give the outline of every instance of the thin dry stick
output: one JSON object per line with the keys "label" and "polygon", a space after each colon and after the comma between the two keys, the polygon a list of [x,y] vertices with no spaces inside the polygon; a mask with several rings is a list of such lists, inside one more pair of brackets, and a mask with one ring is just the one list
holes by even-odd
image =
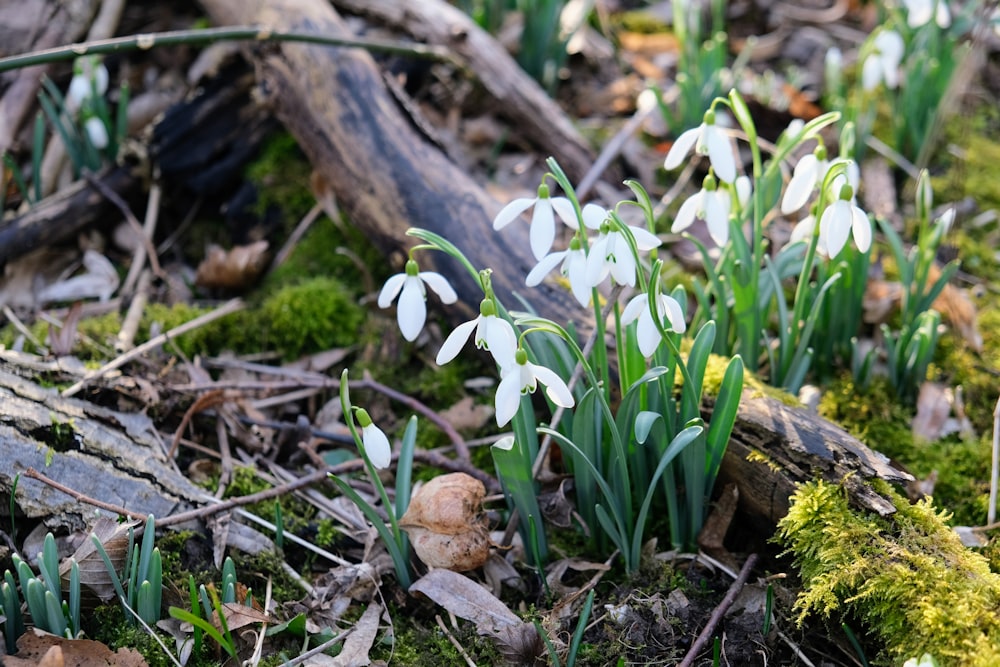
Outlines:
{"label": "thin dry stick", "polygon": [[436,613],[435,619],[440,629],[449,641],[461,655],[469,667],[477,667],[476,663],[475,663],[465,649],[449,630],[440,615]]}
{"label": "thin dry stick", "polygon": [[[83,176],[86,181],[119,210],[144,246],[149,257],[150,266],[157,277],[167,278],[159,264],[155,249],[150,239],[126,202],[113,190],[89,172],[84,171]],[[149,208],[158,209],[159,195],[159,189],[155,187],[150,193]],[[147,212],[147,223],[151,220],[154,227],[157,214]]]}
{"label": "thin dry stick", "polygon": [[992,525],[996,519],[996,514],[998,487],[1000,483],[1000,400],[999,398],[994,411],[994,420],[991,475],[991,479],[987,523]]}
{"label": "thin dry stick", "polygon": [[299,242],[314,222],[325,209],[318,201],[303,218],[298,224],[274,258],[268,272],[272,272],[282,265],[288,258]]}
{"label": "thin dry stick", "polygon": [[725,614],[745,585],[750,573],[758,558],[758,554],[751,554],[744,564],[737,578],[730,587],[722,601],[713,612],[708,622],[678,667],[691,667],[698,655],[702,651]]}
{"label": "thin dry stick", "polygon": [[120,367],[129,361],[146,353],[162,345],[171,339],[198,328],[220,318],[241,310],[245,306],[240,299],[232,299],[215,310],[170,330],[123,354],[96,370],[86,375],[79,381],[62,392],[62,397],[70,397],[77,393],[89,383]]}
{"label": "thin dry stick", "polygon": [[151,287],[152,273],[147,269],[143,269],[139,276],[134,295],[130,303],[115,343],[115,349],[119,354],[134,348],[134,342],[148,299]]}
{"label": "thin dry stick", "polygon": [[159,266],[155,247],[152,241],[155,235],[159,214],[162,189],[158,183],[154,182],[151,187],[147,203],[145,219],[141,229],[135,230],[139,237],[140,242],[133,253],[133,259],[120,293],[126,295],[131,294],[145,267],[147,256],[149,257],[150,265],[158,276],[162,278],[163,274]]}

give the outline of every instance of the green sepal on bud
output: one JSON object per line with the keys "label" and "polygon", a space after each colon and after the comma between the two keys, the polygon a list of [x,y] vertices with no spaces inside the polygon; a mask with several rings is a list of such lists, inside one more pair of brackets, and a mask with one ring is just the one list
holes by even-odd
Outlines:
{"label": "green sepal on bud", "polygon": [[716,190],[718,186],[718,182],[714,176],[714,171],[711,167],[708,173],[703,180],[703,189],[710,192]]}
{"label": "green sepal on bud", "polygon": [[520,345],[515,352],[515,361],[518,365],[523,366],[527,363],[528,359],[526,351]]}
{"label": "green sepal on bud", "polygon": [[484,298],[480,304],[480,315],[484,317],[495,316],[497,315],[497,308],[492,298]]}
{"label": "green sepal on bud", "polygon": [[419,267],[416,261],[412,259],[408,259],[405,265],[405,272],[407,276],[417,276],[419,272]]}
{"label": "green sepal on bud", "polygon": [[363,429],[372,425],[373,421],[367,411],[362,408],[354,407],[355,417],[359,425]]}
{"label": "green sepal on bud", "polygon": [[710,107],[705,113],[703,117],[703,123],[706,125],[715,125],[716,121],[714,107]]}
{"label": "green sepal on bud", "polygon": [[826,161],[828,157],[828,153],[824,143],[821,138],[818,138],[818,142],[816,147],[813,152],[813,153],[817,160],[822,161]]}
{"label": "green sepal on bud", "polygon": [[550,198],[550,190],[547,184],[543,183],[539,185],[537,192],[537,197],[540,199],[546,199]]}
{"label": "green sepal on bud", "polygon": [[854,196],[854,191],[852,186],[848,184],[844,184],[841,188],[839,195],[839,200],[851,201]]}

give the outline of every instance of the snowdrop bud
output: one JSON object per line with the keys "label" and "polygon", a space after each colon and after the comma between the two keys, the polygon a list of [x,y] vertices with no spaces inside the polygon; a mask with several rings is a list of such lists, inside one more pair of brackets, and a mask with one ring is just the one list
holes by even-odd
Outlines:
{"label": "snowdrop bud", "polygon": [[828,89],[836,92],[840,90],[842,83],[843,59],[842,52],[836,47],[831,47],[826,53],[824,63],[824,73],[826,84]]}
{"label": "snowdrop bud", "polygon": [[95,116],[86,119],[84,126],[85,130],[92,145],[99,150],[104,149],[109,144],[109,138],[106,127],[101,119]]}
{"label": "snowdrop bud", "polygon": [[355,416],[360,427],[364,452],[371,464],[380,469],[388,467],[391,462],[391,446],[386,435],[381,429],[374,425],[370,416],[363,408],[355,408]]}
{"label": "snowdrop bud", "polygon": [[928,170],[924,169],[919,174],[916,187],[916,211],[918,219],[924,221],[929,219],[931,210],[933,206],[933,191]]}

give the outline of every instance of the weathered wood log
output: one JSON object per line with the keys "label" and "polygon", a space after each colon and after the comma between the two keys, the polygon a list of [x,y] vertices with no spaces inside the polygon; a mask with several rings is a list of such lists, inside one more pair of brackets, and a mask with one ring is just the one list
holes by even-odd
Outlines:
{"label": "weathered wood log", "polygon": [[[476,182],[421,136],[387,91],[372,56],[362,50],[282,43],[253,54],[274,112],[296,138],[317,171],[329,183],[347,217],[389,255],[413,244],[404,234],[411,225],[439,233],[457,245],[477,268],[493,267],[493,286],[506,304],[517,305],[512,293],[523,290],[524,277],[536,262],[530,252],[526,225],[513,225],[501,234],[494,233],[490,222],[501,206]],[[217,24],[259,24],[286,30],[310,30],[331,35],[350,36],[350,32],[328,3],[315,0],[204,0],[202,4]],[[438,253],[425,253],[419,258],[422,268],[439,270],[453,279],[467,314],[477,314],[482,294],[476,282],[456,263]],[[546,287],[534,296],[556,320],[583,320],[580,307],[562,290]]]}
{"label": "weathered wood log", "polygon": [[[82,400],[62,398],[57,390],[45,388],[17,374],[17,368],[4,361],[0,370],[0,494],[0,498],[8,497],[16,475],[32,468],[85,495],[139,513],[163,517],[192,508],[204,493],[183,476],[167,457],[151,420],[146,415],[117,412]],[[16,504],[27,517],[49,518],[77,529],[89,524],[94,509],[38,481],[22,478],[17,485]],[[3,500],[0,513],[6,513],[9,505]]]}
{"label": "weathered wood log", "polygon": [[[85,180],[80,180],[46,199],[20,216],[7,221],[0,228],[0,265],[21,256],[26,252],[72,239],[83,229],[102,221],[106,221],[115,207],[103,194]],[[110,167],[96,176],[109,190],[122,194],[132,192],[141,179],[132,166]],[[119,214],[113,220],[121,219]]]}
{"label": "weathered wood log", "polygon": [[[788,513],[790,498],[797,484],[820,477],[835,483],[843,483],[858,506],[884,516],[896,512],[892,504],[865,485],[863,480],[876,478],[898,483],[912,481],[912,476],[892,467],[885,456],[870,449],[844,430],[804,408],[788,405],[775,398],[759,394],[756,390],[747,389],[743,392],[732,436],[721,467],[717,483],[718,489],[730,482],[737,484],[740,492],[740,507],[742,511],[773,525]],[[703,407],[705,419],[710,417],[713,401],[708,398]]]}
{"label": "weathered wood log", "polygon": [[442,0],[423,0],[419,2],[404,0],[335,0],[334,5],[349,12],[369,17],[379,24],[410,34],[420,43],[445,46],[462,58],[497,104],[496,110],[499,116],[509,121],[519,133],[532,142],[542,154],[556,156],[561,166],[574,182],[578,182],[592,166],[594,158],[586,142],[568,118],[537,82],[525,73],[500,43],[480,27],[464,12]]}

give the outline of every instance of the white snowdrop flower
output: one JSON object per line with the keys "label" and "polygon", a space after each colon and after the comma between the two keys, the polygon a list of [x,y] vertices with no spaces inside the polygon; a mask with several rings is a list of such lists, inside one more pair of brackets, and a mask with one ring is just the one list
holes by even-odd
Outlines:
{"label": "white snowdrop flower", "polygon": [[829,167],[825,146],[821,143],[813,152],[803,156],[796,165],[781,202],[781,212],[786,215],[798,210],[804,206],[815,189],[821,185]]}
{"label": "white snowdrop flower", "polygon": [[[623,325],[629,324],[633,321],[638,320],[636,330],[636,342],[641,353],[646,357],[650,358],[662,341],[660,332],[656,325],[649,307],[649,293],[641,293],[632,298],[626,306],[621,315],[621,321]],[[660,294],[656,303],[657,315],[666,330],[682,333],[686,330],[686,325],[680,304],[671,296]]]}
{"label": "white snowdrop flower", "polygon": [[470,335],[475,330],[475,346],[480,349],[487,349],[501,369],[513,363],[514,353],[517,348],[517,337],[511,324],[506,320],[496,316],[496,308],[491,298],[486,298],[481,303],[479,316],[456,327],[444,342],[435,360],[438,365],[443,365],[454,359],[464,346]]}
{"label": "white snowdrop flower", "polygon": [[571,392],[561,377],[549,368],[528,362],[526,351],[518,347],[514,357],[514,363],[503,369],[495,397],[496,417],[497,425],[502,428],[514,417],[520,405],[520,398],[522,394],[534,393],[539,382],[545,385],[546,396],[558,406],[566,408],[574,407],[574,400]]}
{"label": "white snowdrop flower", "polygon": [[891,89],[897,88],[899,84],[899,68],[905,48],[902,37],[896,32],[891,30],[884,30],[877,34],[872,43],[872,50],[865,59],[862,68],[862,86],[865,91],[873,91],[879,84],[884,82],[887,87]]}
{"label": "white snowdrop flower", "polygon": [[99,150],[104,149],[109,144],[109,138],[106,127],[101,119],[96,116],[90,116],[84,122],[84,129],[92,145]]}
{"label": "white snowdrop flower", "polygon": [[710,174],[704,179],[702,189],[685,200],[679,210],[671,227],[671,232],[678,233],[690,226],[696,218],[703,219],[706,223],[710,236],[717,246],[723,246],[728,242],[729,234],[729,216],[732,205],[732,199],[728,190],[719,188],[714,177]]}
{"label": "white snowdrop flower", "polygon": [[84,56],[76,60],[74,64],[74,75],[71,80],[65,98],[67,107],[74,111],[80,109],[85,100],[92,97],[96,91],[97,96],[102,96],[107,92],[109,81],[109,75],[105,66],[94,56]]}
{"label": "white snowdrop flower", "polygon": [[583,307],[587,307],[591,298],[591,285],[588,284],[586,271],[587,257],[578,238],[574,236],[570,243],[569,249],[548,254],[530,271],[525,281],[527,286],[533,287],[539,284],[545,276],[559,265],[561,274],[568,279],[572,294]]}
{"label": "white snowdrop flower", "polygon": [[[586,283],[591,287],[598,285],[609,275],[619,284],[634,286],[636,281],[637,258],[633,254],[620,222],[609,220],[600,225],[601,233],[597,240],[591,245],[586,264]],[[655,235],[643,228],[635,226],[628,226],[628,231],[633,235],[638,252],[648,252],[662,243]]]}
{"label": "white snowdrop flower", "polygon": [[382,469],[387,468],[391,462],[391,446],[386,435],[379,427],[375,426],[366,410],[360,408],[356,410],[356,417],[360,428],[364,453],[372,464],[377,468]]}
{"label": "white snowdrop flower", "polygon": [[853,192],[850,186],[844,186],[838,199],[828,206],[824,211],[820,219],[819,227],[820,241],[827,250],[827,254],[832,258],[837,256],[846,243],[848,236],[852,235],[856,245],[861,252],[865,252],[870,248],[872,237],[871,223],[866,213],[852,202]]}
{"label": "white snowdrop flower", "polygon": [[445,277],[438,273],[428,271],[420,272],[416,261],[409,259],[405,266],[405,272],[393,275],[385,283],[378,297],[379,308],[388,308],[398,294],[397,319],[400,330],[406,340],[414,342],[426,322],[426,286],[430,287],[439,297],[443,303],[450,304],[457,301],[457,294]]}
{"label": "white snowdrop flower", "polygon": [[732,183],[736,177],[735,144],[715,123],[715,112],[711,109],[705,113],[702,125],[683,132],[673,144],[664,161],[664,168],[669,171],[677,168],[693,148],[698,155],[707,155],[714,170],[719,179],[727,183]]}
{"label": "white snowdrop flower", "polygon": [[753,192],[752,181],[750,177],[745,175],[740,175],[735,181],[736,200],[742,210],[749,205]]}
{"label": "white snowdrop flower", "polygon": [[951,14],[947,2],[943,0],[902,0],[907,12],[907,22],[910,28],[919,28],[934,19],[939,28],[944,29],[951,25]]}
{"label": "white snowdrop flower", "polygon": [[493,221],[493,229],[499,230],[507,226],[530,208],[534,207],[532,215],[530,231],[530,246],[536,260],[541,260],[550,250],[555,238],[555,214],[567,225],[574,230],[579,229],[574,206],[568,198],[559,196],[551,197],[548,186],[543,183],[539,186],[536,198],[517,198],[503,207]]}

